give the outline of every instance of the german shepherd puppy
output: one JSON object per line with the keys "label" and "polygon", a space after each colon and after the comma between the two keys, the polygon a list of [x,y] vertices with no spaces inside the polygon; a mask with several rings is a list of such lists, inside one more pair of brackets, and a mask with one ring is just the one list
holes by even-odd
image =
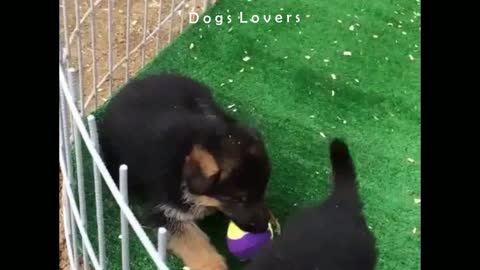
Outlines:
{"label": "german shepherd puppy", "polygon": [[334,139],[330,146],[330,156],[333,174],[333,190],[329,198],[318,206],[301,210],[290,218],[284,227],[281,235],[273,241],[266,245],[262,249],[247,266],[245,270],[373,270],[376,266],[377,258],[376,241],[374,235],[370,232],[362,212],[362,205],[356,184],[356,175],[353,163],[347,145],[339,139]]}
{"label": "german shepherd puppy", "polygon": [[220,256],[207,237],[194,222],[217,210],[223,213],[245,231],[254,232],[266,231],[271,215],[265,204],[264,195],[270,175],[271,167],[269,158],[260,133],[254,128],[248,127],[228,115],[216,103],[206,85],[180,75],[168,74],[160,74],[130,81],[108,104],[103,118],[99,120],[99,130],[100,142],[105,162],[114,179],[118,179],[118,172],[120,164],[127,164],[129,188],[132,195],[143,195],[149,225],[154,227],[165,226],[170,233],[168,248],[182,260],[191,270],[223,270],[227,268],[224,258]]}

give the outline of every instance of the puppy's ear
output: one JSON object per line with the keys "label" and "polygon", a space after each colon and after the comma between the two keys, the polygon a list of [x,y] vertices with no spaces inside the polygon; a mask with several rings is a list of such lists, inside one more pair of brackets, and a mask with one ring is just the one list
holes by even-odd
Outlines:
{"label": "puppy's ear", "polygon": [[199,195],[205,194],[216,181],[218,181],[219,175],[219,168],[217,163],[211,154],[200,146],[195,145],[192,150],[189,156],[186,157],[185,163],[183,169],[183,173],[182,177],[186,184],[189,190],[192,194]]}

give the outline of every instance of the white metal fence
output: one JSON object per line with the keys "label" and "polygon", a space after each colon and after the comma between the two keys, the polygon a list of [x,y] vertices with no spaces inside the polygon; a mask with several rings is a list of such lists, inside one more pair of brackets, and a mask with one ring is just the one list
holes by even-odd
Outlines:
{"label": "white metal fence", "polygon": [[[109,269],[106,258],[106,248],[103,199],[104,195],[102,188],[104,183],[120,210],[122,269],[130,269],[129,251],[130,241],[129,232],[131,228],[142,244],[153,263],[159,269],[168,269],[165,262],[167,232],[163,227],[158,230],[157,248],[150,240],[128,205],[128,193],[127,186],[128,164],[122,165],[120,169],[119,190],[101,158],[99,147],[95,117],[89,113],[95,110],[112,95],[113,91],[124,83],[182,31],[187,23],[188,12],[193,11],[200,13],[216,1],[206,0],[60,0],[60,34],[59,93],[60,97],[59,112],[59,160],[63,182],[62,201],[64,236],[68,253],[69,269]],[[85,148],[93,166],[95,209],[87,209],[85,191],[84,152]],[[88,233],[87,211],[95,211],[97,242],[92,244]]]}

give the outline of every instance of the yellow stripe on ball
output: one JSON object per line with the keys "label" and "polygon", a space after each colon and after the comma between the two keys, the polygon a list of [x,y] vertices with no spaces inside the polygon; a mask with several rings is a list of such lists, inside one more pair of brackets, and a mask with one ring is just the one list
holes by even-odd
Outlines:
{"label": "yellow stripe on ball", "polygon": [[227,236],[228,238],[233,240],[237,240],[241,238],[247,234],[247,233],[240,229],[235,223],[231,222],[230,221],[227,231]]}
{"label": "yellow stripe on ball", "polygon": [[[246,235],[248,234],[248,233],[240,229],[234,222],[230,222],[227,231],[227,237],[232,240],[236,240],[240,239]],[[268,230],[270,233],[270,238],[273,239],[274,234],[271,223],[268,223]]]}

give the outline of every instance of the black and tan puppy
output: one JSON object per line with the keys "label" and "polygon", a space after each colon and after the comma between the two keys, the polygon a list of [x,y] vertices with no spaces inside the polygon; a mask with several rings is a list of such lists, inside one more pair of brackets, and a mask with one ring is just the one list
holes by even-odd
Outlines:
{"label": "black and tan puppy", "polygon": [[227,114],[216,104],[207,87],[200,83],[180,75],[162,74],[131,81],[111,100],[99,125],[100,142],[105,160],[112,176],[117,180],[119,165],[128,164],[129,186],[132,195],[143,195],[150,224],[156,227],[165,226],[171,233],[168,246],[191,270],[221,270],[227,268],[223,258],[210,243],[209,239],[197,226],[195,221],[217,210],[222,212],[246,231],[257,232],[266,230],[270,216],[264,202],[264,195],[270,175],[270,162],[260,134],[255,129],[247,127]]}
{"label": "black and tan puppy", "polygon": [[357,189],[355,169],[347,145],[340,140],[336,139],[330,144],[330,156],[333,174],[333,190],[328,199],[318,206],[301,210],[290,218],[284,226],[281,235],[262,249],[246,268],[246,270],[370,270],[375,269],[377,258],[376,241],[374,235],[370,232],[362,212],[362,203]]}

